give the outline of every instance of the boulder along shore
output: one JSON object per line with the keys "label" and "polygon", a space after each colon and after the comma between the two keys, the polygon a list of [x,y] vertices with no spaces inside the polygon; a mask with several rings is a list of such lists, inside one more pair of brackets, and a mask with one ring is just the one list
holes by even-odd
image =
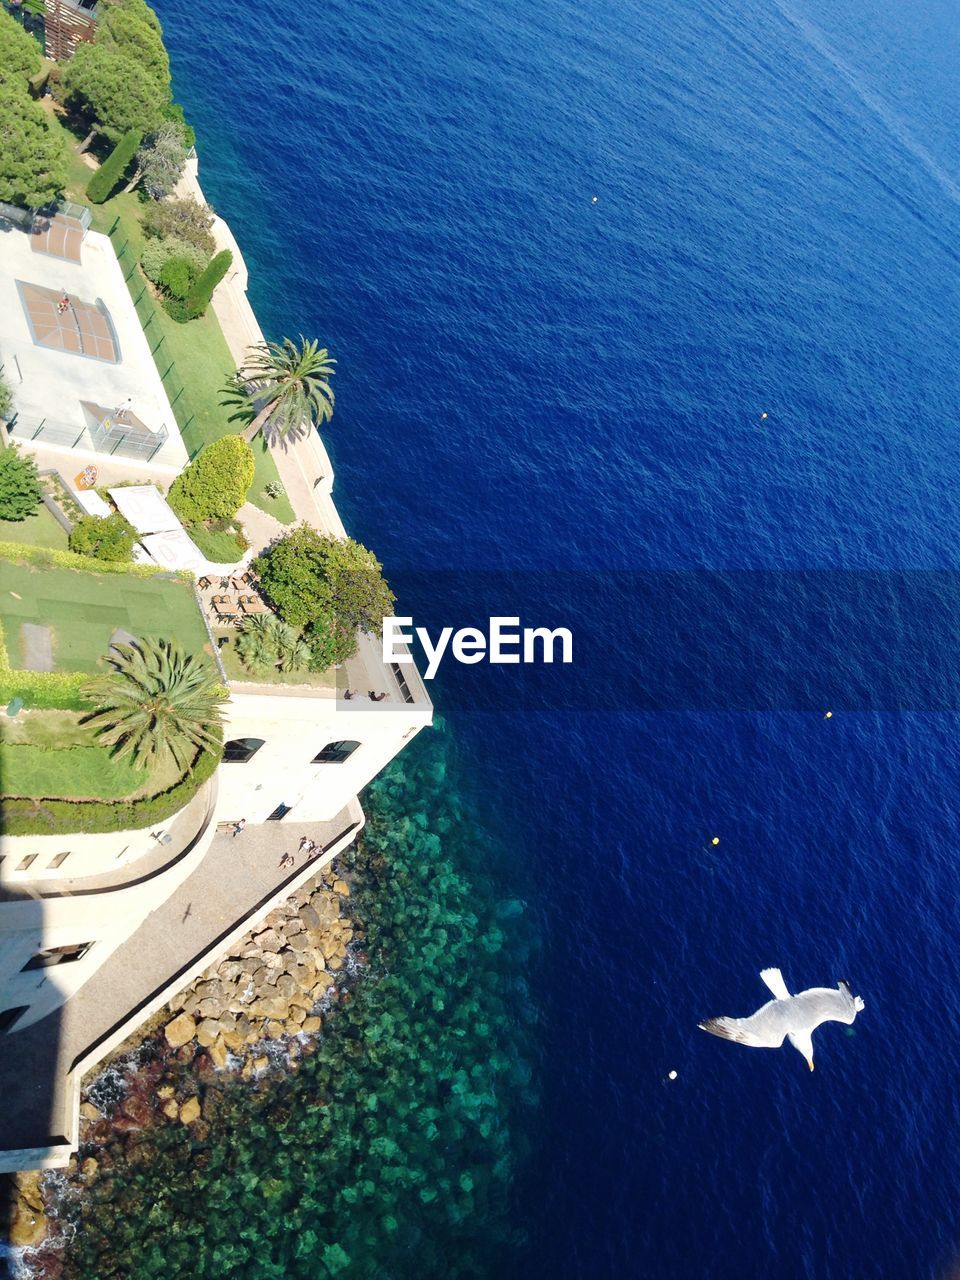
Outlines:
{"label": "boulder along shore", "polygon": [[32,1277],[55,1280],[61,1272],[61,1208],[83,1196],[106,1201],[112,1196],[111,1167],[119,1157],[134,1165],[152,1159],[151,1134],[166,1126],[187,1126],[198,1145],[205,1141],[225,1088],[245,1082],[253,1086],[275,1073],[296,1073],[302,1057],[312,1054],[326,1019],[350,999],[350,985],[366,958],[362,924],[349,912],[350,887],[333,862],[300,887],[121,1046],[100,1066],[83,1087],[79,1151],[64,1170],[24,1173],[7,1178],[4,1194],[9,1245],[25,1251],[19,1261]]}

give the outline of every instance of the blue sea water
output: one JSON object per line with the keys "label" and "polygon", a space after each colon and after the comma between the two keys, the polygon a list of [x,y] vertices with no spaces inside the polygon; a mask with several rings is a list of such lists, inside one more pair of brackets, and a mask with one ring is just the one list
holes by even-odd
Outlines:
{"label": "blue sea water", "polygon": [[[226,8],[208,0],[160,0],[179,95],[199,133],[203,188],[237,233],[251,269],[251,298],[266,333],[319,336],[338,358],[336,417],[325,435],[338,472],[337,498],[351,532],[378,551],[390,574],[418,573],[411,611],[430,626],[459,625],[457,583],[484,569],[510,578],[532,570],[955,569],[960,522],[957,307],[960,302],[960,100],[955,92],[960,23],[947,0],[905,6],[897,0],[553,0],[456,0]],[[950,1277],[960,1268],[960,1126],[958,721],[954,714],[784,711],[639,714],[607,697],[595,710],[566,708],[559,668],[553,709],[461,710],[451,679],[437,689],[485,821],[500,837],[510,892],[524,895],[547,942],[536,986],[542,1109],[529,1121],[536,1151],[516,1189],[517,1275],[551,1277]],[[794,1051],[753,1052],[704,1036],[695,1025],[706,1014],[751,1012],[766,996],[756,971],[777,963],[794,989],[848,978],[867,1003],[854,1028],[822,1028],[812,1076]],[[591,673],[607,695],[632,659],[614,599],[556,576],[560,612],[592,638]]]}

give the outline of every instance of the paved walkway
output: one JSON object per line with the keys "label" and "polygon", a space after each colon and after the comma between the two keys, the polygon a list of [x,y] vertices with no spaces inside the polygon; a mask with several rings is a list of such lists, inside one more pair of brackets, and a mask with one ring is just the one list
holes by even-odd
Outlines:
{"label": "paved walkway", "polygon": [[[307,835],[326,849],[347,847],[363,820],[359,804],[354,800],[331,821],[323,824],[269,823],[247,827],[241,836],[216,835],[199,866],[60,1010],[21,1032],[11,1033],[10,1052],[0,1057],[0,1097],[17,1099],[17,1106],[4,1109],[0,1151],[44,1147],[51,1138],[69,1134],[75,1119],[70,1113],[75,1101],[70,1073],[87,1060],[96,1061],[221,955],[274,905],[333,855],[323,852],[306,861],[297,853],[300,837]],[[280,870],[278,863],[284,850],[297,857],[294,870]]]}

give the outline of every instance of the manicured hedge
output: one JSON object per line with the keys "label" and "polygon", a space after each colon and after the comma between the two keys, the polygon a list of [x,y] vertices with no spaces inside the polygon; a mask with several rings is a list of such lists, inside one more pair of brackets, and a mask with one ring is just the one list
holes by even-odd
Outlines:
{"label": "manicured hedge", "polygon": [[154,797],[125,802],[11,799],[4,799],[2,809],[2,832],[7,835],[59,835],[137,830],[163,822],[184,807],[215,771],[220,760],[220,753],[203,752],[198,756],[190,773],[171,789]]}
{"label": "manicured hedge", "polygon": [[183,323],[203,315],[211,301],[214,291],[226,275],[232,264],[233,258],[231,250],[223,250],[215,256],[196,280],[185,299],[169,298],[164,301],[164,307],[176,322]]}
{"label": "manicured hedge", "polygon": [[86,188],[87,197],[94,203],[100,204],[107,200],[117,185],[123,178],[143,140],[143,134],[135,129],[130,129],[123,136],[100,167],[91,177]]}
{"label": "manicured hedge", "polygon": [[5,706],[16,697],[22,697],[27,709],[48,709],[83,710],[90,708],[90,703],[82,698],[80,691],[88,677],[82,673],[44,672],[8,669],[0,672],[0,706]]}
{"label": "manicured hedge", "polygon": [[194,582],[194,575],[188,570],[175,571],[156,566],[100,561],[87,556],[54,549],[0,541],[0,560],[46,568],[60,567],[96,573],[118,573],[148,578],[160,573],[179,578],[190,583]]}

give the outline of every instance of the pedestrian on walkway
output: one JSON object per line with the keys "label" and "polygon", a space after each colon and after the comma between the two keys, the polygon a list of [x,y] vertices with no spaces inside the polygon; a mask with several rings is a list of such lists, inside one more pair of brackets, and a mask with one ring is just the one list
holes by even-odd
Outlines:
{"label": "pedestrian on walkway", "polygon": [[240,835],[244,831],[247,820],[242,818],[235,823],[233,832],[234,838]]}
{"label": "pedestrian on walkway", "polygon": [[279,864],[279,868],[283,869],[294,865],[295,859],[289,852],[285,851],[282,855]]}

